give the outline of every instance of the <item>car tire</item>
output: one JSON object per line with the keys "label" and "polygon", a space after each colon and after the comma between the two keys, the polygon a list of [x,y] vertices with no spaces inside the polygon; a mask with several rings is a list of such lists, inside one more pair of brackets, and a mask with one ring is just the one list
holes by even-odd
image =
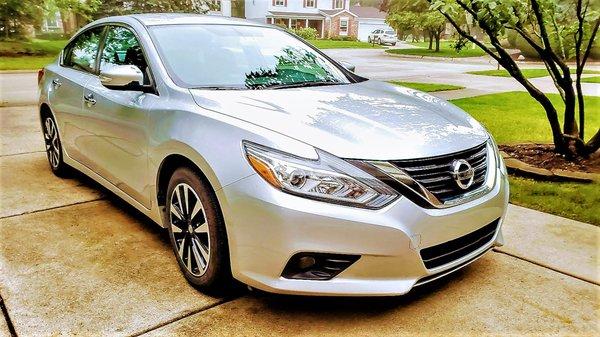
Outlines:
{"label": "car tire", "polygon": [[42,128],[48,161],[51,169],[54,174],[59,177],[64,177],[68,176],[70,172],[70,168],[63,160],[63,154],[61,141],[56,122],[52,115],[48,113],[42,114]]}
{"label": "car tire", "polygon": [[183,167],[175,170],[170,179],[167,191],[166,210],[166,219],[171,244],[179,266],[187,281],[197,288],[206,292],[216,292],[227,289],[232,283],[227,236],[224,221],[214,192],[207,181],[189,168]]}
{"label": "car tire", "polygon": [[377,43],[380,45],[382,45],[382,43],[381,38],[379,38]]}

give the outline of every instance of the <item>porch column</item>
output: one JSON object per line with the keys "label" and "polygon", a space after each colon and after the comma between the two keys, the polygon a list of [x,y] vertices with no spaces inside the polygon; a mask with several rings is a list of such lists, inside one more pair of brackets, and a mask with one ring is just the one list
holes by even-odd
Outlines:
{"label": "porch column", "polygon": [[325,38],[324,37],[325,22],[324,18],[322,21],[321,19],[321,39]]}
{"label": "porch column", "polygon": [[308,28],[309,26],[309,20],[307,19],[305,19],[305,28]]}
{"label": "porch column", "polygon": [[288,18],[288,28],[291,29],[291,18]]}

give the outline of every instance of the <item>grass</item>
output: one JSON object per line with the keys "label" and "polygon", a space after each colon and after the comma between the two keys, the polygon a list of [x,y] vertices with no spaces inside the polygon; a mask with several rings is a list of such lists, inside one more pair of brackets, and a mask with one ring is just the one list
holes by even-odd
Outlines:
{"label": "grass", "polygon": [[[507,92],[453,100],[452,102],[466,111],[483,124],[492,134],[499,143],[543,142],[548,143],[552,141],[550,128],[543,109],[527,92]],[[595,133],[600,125],[600,97],[594,96],[586,96],[586,122],[585,133],[589,137]],[[558,94],[548,94],[548,96],[560,112],[563,106],[562,100]]]}
{"label": "grass", "polygon": [[581,82],[590,83],[600,83],[600,76],[594,76],[596,77],[591,77],[583,78],[582,77]]}
{"label": "grass", "polygon": [[[486,127],[500,144],[530,142],[540,142],[549,143],[552,139],[545,113],[538,103],[525,92],[507,92],[454,100],[452,102],[469,113]],[[547,182],[543,182],[517,177],[510,177],[511,191],[511,203],[566,217],[600,226],[600,183],[588,184]],[[600,125],[600,97],[586,96],[587,111],[586,116],[586,133],[589,137],[595,133]],[[548,95],[557,108],[563,107],[560,95]]]}
{"label": "grass", "polygon": [[435,92],[453,90],[463,89],[465,87],[446,84],[425,83],[411,82],[395,81],[391,80],[393,81],[388,81],[389,83],[410,88],[413,89],[426,92]]}
{"label": "grass", "polygon": [[50,63],[54,60],[56,56],[22,56],[20,57],[0,57],[0,70],[37,70],[42,68],[46,65]]}
{"label": "grass", "polygon": [[[458,53],[452,48],[453,41],[440,41],[440,51],[435,53],[435,50],[431,50],[427,49],[428,45],[428,42],[424,42],[412,43],[410,44],[420,48],[398,49],[389,49],[385,51],[392,54],[405,55],[425,56],[434,57],[461,58],[464,57],[476,57],[486,55],[484,51],[479,48],[473,48],[469,47],[465,48]],[[434,46],[435,49],[435,43]]]}
{"label": "grass", "polygon": [[546,182],[536,181],[529,179],[517,177],[509,177],[511,190],[510,202],[514,204],[577,220],[595,225],[600,226],[600,189],[600,183],[587,184]]}
{"label": "grass", "polygon": [[322,39],[323,40],[317,39],[319,40],[308,40],[309,43],[320,49],[326,49],[349,48],[356,48],[360,49],[371,48],[384,48],[378,45],[373,45],[369,43],[360,41],[342,41]]}
{"label": "grass", "polygon": [[67,40],[44,40],[34,39],[30,41],[0,41],[0,70],[36,70],[53,61],[58,53],[62,50],[66,44]]}
{"label": "grass", "polygon": [[[533,78],[537,78],[541,77],[550,76],[548,72],[545,68],[530,68],[528,69],[521,69],[521,70],[525,77],[530,79]],[[506,77],[512,77],[504,68],[499,70],[492,70],[476,71],[468,72],[468,74],[481,75],[489,76]],[[583,74],[600,74],[600,71],[588,70],[584,70]],[[575,69],[571,69],[572,73],[574,73]],[[599,83],[597,82],[591,82],[594,83]]]}

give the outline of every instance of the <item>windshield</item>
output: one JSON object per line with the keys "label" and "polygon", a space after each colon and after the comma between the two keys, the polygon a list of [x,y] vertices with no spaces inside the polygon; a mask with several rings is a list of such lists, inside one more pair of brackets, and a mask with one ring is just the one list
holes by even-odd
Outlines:
{"label": "windshield", "polygon": [[275,87],[341,84],[350,82],[343,72],[313,49],[298,39],[287,33],[275,28],[228,25],[165,25],[150,27],[151,35],[172,78],[180,85],[190,88],[229,89],[259,89]]}

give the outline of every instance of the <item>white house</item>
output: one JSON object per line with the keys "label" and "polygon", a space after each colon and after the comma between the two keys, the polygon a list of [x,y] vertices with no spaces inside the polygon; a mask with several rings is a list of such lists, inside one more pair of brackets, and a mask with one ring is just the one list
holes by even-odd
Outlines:
{"label": "white house", "polygon": [[245,13],[246,19],[252,20],[263,23],[277,24],[296,29],[307,27],[311,27],[316,29],[320,38],[342,36],[356,37],[358,29],[358,25],[357,16],[350,11],[350,0],[245,0]]}
{"label": "white house", "polygon": [[214,4],[216,9],[209,11],[208,15],[220,15],[228,17],[232,17],[232,0],[211,0]]}
{"label": "white house", "polygon": [[363,41],[368,41],[368,35],[373,31],[377,29],[388,29],[393,30],[385,21],[388,13],[380,11],[378,8],[372,7],[366,7],[358,5],[350,7],[350,11],[357,16],[358,20],[358,31],[357,36],[358,40]]}

